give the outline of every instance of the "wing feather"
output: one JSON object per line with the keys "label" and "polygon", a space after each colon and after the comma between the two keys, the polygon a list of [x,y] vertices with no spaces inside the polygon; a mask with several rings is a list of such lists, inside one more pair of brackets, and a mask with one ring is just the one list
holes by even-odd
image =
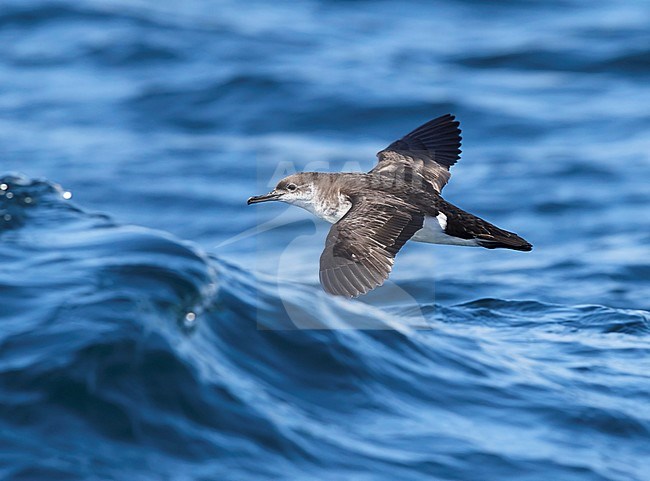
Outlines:
{"label": "wing feather", "polygon": [[449,168],[456,163],[460,156],[460,149],[462,137],[458,122],[453,115],[447,114],[430,121],[417,128],[378,153],[378,164],[371,172],[389,176],[397,176],[411,182],[418,182],[420,187],[432,189],[440,193],[450,178]]}
{"label": "wing feather", "polygon": [[396,255],[402,247],[423,225],[424,216],[412,206],[397,198],[368,194],[352,199],[352,206],[346,215],[331,227],[320,261],[320,280],[324,289],[331,294],[352,297],[364,294],[382,284],[389,275]]}

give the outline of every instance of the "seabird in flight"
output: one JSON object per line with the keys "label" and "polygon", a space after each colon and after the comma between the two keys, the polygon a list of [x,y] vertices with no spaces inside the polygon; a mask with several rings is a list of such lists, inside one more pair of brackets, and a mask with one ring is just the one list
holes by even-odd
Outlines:
{"label": "seabird in flight", "polygon": [[333,224],[326,239],[326,245],[320,259],[320,282],[326,292],[346,297],[357,297],[383,284],[389,275],[396,255],[408,240],[429,243],[531,251],[532,245],[514,233],[503,230],[482,219],[464,211],[443,199],[440,194],[450,177],[450,168],[460,157],[461,131],[454,116],[447,114],[427,122],[379,152],[377,165],[367,173],[330,173],[304,172],[291,175],[281,180],[269,194],[248,198],[248,204],[270,201],[280,201],[296,205]]}

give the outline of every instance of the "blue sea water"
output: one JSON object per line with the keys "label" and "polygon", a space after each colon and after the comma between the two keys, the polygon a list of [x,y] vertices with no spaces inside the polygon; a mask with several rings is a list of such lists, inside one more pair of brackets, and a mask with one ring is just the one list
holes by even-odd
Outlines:
{"label": "blue sea water", "polygon": [[[650,477],[650,15],[646,0],[446,1],[435,2],[305,1],[1,0],[0,13],[0,480],[525,480],[588,480],[647,481]],[[463,154],[444,193],[448,200],[530,240],[535,247],[531,253],[410,244],[399,254],[390,283],[356,302],[332,298],[318,287],[318,260],[328,228],[297,209],[279,205],[245,206],[246,197],[266,192],[283,174],[305,169],[332,171],[370,169],[376,152],[424,121],[448,112],[456,113],[463,127]]]}

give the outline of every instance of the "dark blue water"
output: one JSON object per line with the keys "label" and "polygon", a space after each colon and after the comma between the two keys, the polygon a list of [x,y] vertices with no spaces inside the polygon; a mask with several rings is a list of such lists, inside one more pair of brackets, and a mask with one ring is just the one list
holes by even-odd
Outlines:
{"label": "dark blue water", "polygon": [[[121,0],[2,0],[0,7],[0,480],[506,480],[649,480],[650,436],[650,10],[646,1],[415,2],[248,2]],[[464,130],[463,155],[444,194],[448,200],[530,240],[536,248],[530,253],[413,244],[403,249],[388,285],[355,302],[330,298],[317,285],[318,260],[328,227],[303,212],[281,205],[245,206],[247,196],[266,192],[281,175],[306,168],[329,171],[370,169],[375,152],[424,121],[447,112],[456,113]]]}

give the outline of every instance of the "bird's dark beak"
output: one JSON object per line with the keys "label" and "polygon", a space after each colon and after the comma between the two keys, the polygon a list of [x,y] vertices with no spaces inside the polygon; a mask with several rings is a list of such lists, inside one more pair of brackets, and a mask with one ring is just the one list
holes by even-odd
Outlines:
{"label": "bird's dark beak", "polygon": [[280,198],[280,194],[274,191],[264,195],[251,197],[250,197],[247,202],[248,205],[264,202],[277,200]]}

